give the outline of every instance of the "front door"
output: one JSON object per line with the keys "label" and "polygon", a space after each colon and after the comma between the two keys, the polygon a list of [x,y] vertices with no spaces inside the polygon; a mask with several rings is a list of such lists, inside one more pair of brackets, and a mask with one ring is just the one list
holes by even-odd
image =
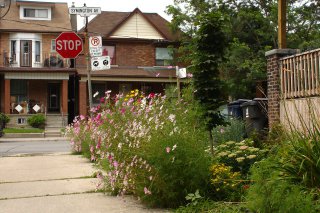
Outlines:
{"label": "front door", "polygon": [[60,83],[48,83],[48,112],[60,112]]}
{"label": "front door", "polygon": [[30,40],[21,40],[20,47],[20,66],[23,67],[31,67],[32,51],[32,41]]}

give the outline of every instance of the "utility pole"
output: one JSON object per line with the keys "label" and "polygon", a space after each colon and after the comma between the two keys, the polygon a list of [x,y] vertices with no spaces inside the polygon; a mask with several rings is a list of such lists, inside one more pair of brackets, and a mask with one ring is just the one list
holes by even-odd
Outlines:
{"label": "utility pole", "polygon": [[[87,74],[88,86],[89,106],[90,110],[93,109],[92,108],[93,104],[92,103],[92,93],[91,74],[91,59],[89,49],[89,45],[88,26],[88,17],[91,15],[96,15],[101,14],[101,8],[99,7],[87,7],[85,2],[83,7],[74,7],[69,8],[69,14],[79,15],[83,17],[85,17],[85,24],[84,35],[85,43],[84,50],[86,59],[87,67]],[[91,111],[90,112],[91,115]]]}
{"label": "utility pole", "polygon": [[180,102],[181,96],[180,81],[179,72],[179,66],[176,66],[176,71],[177,85],[177,91],[178,99]]}
{"label": "utility pole", "polygon": [[[91,66],[90,59],[89,46],[88,29],[88,16],[86,16],[85,19],[85,30],[84,34],[85,40],[85,53],[87,69],[87,73],[88,87],[89,105],[90,114],[91,116],[91,110],[93,105],[92,98],[92,91],[91,74]],[[87,4],[84,4],[84,8],[86,5]]]}
{"label": "utility pole", "polygon": [[279,49],[283,49],[287,47],[286,44],[286,5],[286,0],[278,0],[278,43]]}

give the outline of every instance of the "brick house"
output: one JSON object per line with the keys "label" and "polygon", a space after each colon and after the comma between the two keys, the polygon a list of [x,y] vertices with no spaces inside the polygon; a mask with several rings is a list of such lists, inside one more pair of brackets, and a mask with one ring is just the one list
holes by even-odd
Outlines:
{"label": "brick house", "polygon": [[[137,8],[131,12],[113,12],[105,11],[91,20],[88,24],[88,32],[89,36],[98,35],[102,36],[103,46],[103,55],[109,55],[111,59],[111,69],[109,70],[91,72],[92,90],[92,94],[99,93],[93,100],[93,104],[98,104],[101,96],[103,96],[105,91],[111,90],[113,94],[120,93],[126,93],[133,89],[138,89],[142,91],[146,94],[153,92],[159,93],[164,91],[169,85],[176,84],[176,66],[182,64],[177,64],[174,52],[174,48],[178,47],[179,33],[173,34],[170,29],[167,21],[156,13],[143,13]],[[87,74],[85,59],[84,55],[77,59],[77,70],[79,78],[79,114],[86,114],[88,109]],[[79,34],[83,33],[85,29],[81,29]]]}
{"label": "brick house", "polygon": [[66,123],[68,114],[72,111],[70,101],[74,100],[72,94],[67,91],[74,86],[72,80],[76,74],[76,69],[72,67],[75,61],[62,59],[55,51],[55,39],[62,31],[72,31],[71,23],[68,12],[68,7],[67,3],[38,2],[29,2],[17,0],[12,2],[8,13],[0,22],[0,89],[1,87],[0,100],[1,111],[7,114],[12,118],[8,126],[26,125],[26,120],[30,115],[41,112],[48,116],[53,115],[57,118],[59,118],[59,122]]}

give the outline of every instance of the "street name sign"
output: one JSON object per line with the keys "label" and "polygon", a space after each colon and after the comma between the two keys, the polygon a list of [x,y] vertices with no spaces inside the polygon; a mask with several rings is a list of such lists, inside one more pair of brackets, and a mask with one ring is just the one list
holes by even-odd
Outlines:
{"label": "street name sign", "polygon": [[110,69],[110,57],[108,56],[102,56],[100,57],[92,57],[91,60],[91,70],[94,71],[105,70]]}
{"label": "street name sign", "polygon": [[83,44],[82,40],[76,33],[72,32],[63,32],[56,38],[55,42],[56,46],[56,52],[60,54],[62,58],[75,58],[82,52],[83,48]]}
{"label": "street name sign", "polygon": [[88,17],[88,16],[101,14],[101,8],[99,7],[89,7],[83,6],[85,7],[70,7],[69,10],[69,14],[74,15],[79,15],[83,17]]}

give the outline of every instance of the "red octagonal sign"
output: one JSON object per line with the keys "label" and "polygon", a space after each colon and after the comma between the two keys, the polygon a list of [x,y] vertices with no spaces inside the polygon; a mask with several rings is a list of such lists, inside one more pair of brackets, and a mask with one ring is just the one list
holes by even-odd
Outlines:
{"label": "red octagonal sign", "polygon": [[83,48],[83,44],[82,40],[76,33],[72,32],[63,32],[56,38],[55,42],[56,46],[56,51],[64,58],[75,58],[82,52]]}

